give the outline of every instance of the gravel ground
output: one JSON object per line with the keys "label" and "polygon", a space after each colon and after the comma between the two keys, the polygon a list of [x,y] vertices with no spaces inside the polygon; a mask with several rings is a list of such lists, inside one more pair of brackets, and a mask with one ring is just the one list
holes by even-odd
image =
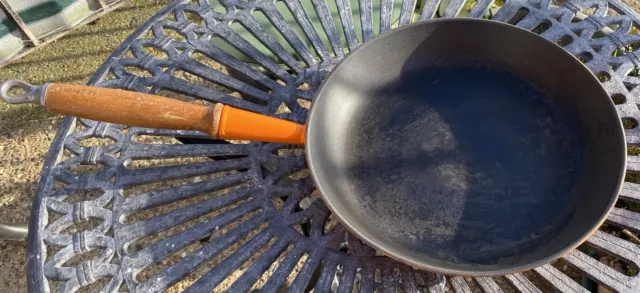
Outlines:
{"label": "gravel ground", "polygon": [[[110,52],[139,25],[167,4],[170,0],[133,0],[121,8],[107,15],[92,24],[78,29],[66,37],[55,42],[0,70],[0,80],[18,78],[34,84],[53,82],[85,83]],[[0,221],[4,223],[28,223],[30,207],[43,159],[61,121],[61,117],[44,112],[40,107],[28,105],[14,106],[0,104],[0,206]],[[0,242],[0,292],[26,292],[25,256],[26,250],[24,243]],[[186,280],[186,284],[176,284],[173,289],[177,291],[195,280]],[[627,0],[636,10],[640,7],[640,0]]]}

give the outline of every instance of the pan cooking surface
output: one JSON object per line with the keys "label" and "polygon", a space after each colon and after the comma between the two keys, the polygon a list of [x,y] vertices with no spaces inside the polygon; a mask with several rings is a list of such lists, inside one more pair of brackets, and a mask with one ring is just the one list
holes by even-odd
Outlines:
{"label": "pan cooking surface", "polygon": [[490,264],[541,243],[554,234],[574,207],[578,197],[573,191],[580,168],[578,140],[563,111],[550,104],[541,92],[522,78],[501,70],[482,66],[478,67],[431,67],[405,74],[401,79],[370,92],[351,121],[343,156],[346,160],[345,176],[350,182],[342,193],[349,196],[348,203],[369,223],[376,234],[431,257],[456,262],[480,264]]}
{"label": "pan cooking surface", "polygon": [[306,152],[311,173],[327,205],[351,232],[376,248],[401,261],[421,268],[456,275],[502,275],[525,270],[547,263],[579,245],[600,225],[615,202],[624,176],[626,151],[623,129],[611,99],[595,76],[578,60],[556,45],[530,32],[497,22],[461,19],[444,19],[406,26],[360,46],[335,67],[316,94],[307,123]]}

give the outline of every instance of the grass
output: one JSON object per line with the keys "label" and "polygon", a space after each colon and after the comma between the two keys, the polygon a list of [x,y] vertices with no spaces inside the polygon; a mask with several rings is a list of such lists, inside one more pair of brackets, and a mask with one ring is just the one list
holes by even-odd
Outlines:
{"label": "grass", "polygon": [[[89,24],[75,30],[65,37],[39,49],[32,53],[0,69],[0,81],[11,79],[20,79],[35,85],[39,85],[50,82],[58,82],[80,84],[85,84],[99,66],[116,47],[142,23],[171,1],[167,0],[133,0],[122,7]],[[26,123],[60,116],[48,113],[38,106],[34,105],[10,105],[0,102],[0,129],[8,130],[17,128]]]}
{"label": "grass", "polygon": [[[115,48],[142,23],[168,4],[171,0],[132,0],[121,8],[107,14],[93,23],[76,29],[68,35],[0,69],[0,81],[11,79],[19,79],[37,85],[49,82],[59,82],[84,84]],[[36,184],[42,168],[42,164],[61,121],[59,115],[51,114],[38,105],[25,104],[21,105],[10,105],[0,102],[0,204],[4,207],[0,211],[0,223],[27,223],[30,209],[36,190]],[[0,249],[0,292],[26,292],[27,286],[25,265],[26,257],[26,244],[17,242],[2,242]],[[83,288],[84,292],[89,292],[88,288]]]}
{"label": "grass", "polygon": [[[612,57],[624,56],[624,55],[628,53],[637,51],[640,47],[640,43],[635,43],[637,44],[630,44],[621,48],[615,49],[612,53]],[[636,68],[632,70],[626,75],[631,76],[640,76],[640,68]],[[630,31],[630,34],[640,34],[640,29],[636,28],[638,27],[633,26]]]}

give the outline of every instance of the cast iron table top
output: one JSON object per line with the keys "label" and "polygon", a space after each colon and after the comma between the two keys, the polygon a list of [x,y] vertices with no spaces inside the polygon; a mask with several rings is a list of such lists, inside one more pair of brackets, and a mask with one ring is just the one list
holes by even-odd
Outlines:
{"label": "cast iron table top", "polygon": [[[490,278],[464,278],[419,271],[383,256],[351,235],[337,222],[314,191],[301,147],[240,141],[214,141],[197,132],[135,128],[67,117],[54,139],[41,176],[31,216],[28,249],[28,285],[31,292],[158,292],[260,291],[369,292],[420,292],[550,292],[588,292],[589,279],[614,292],[640,293],[640,246],[627,236],[629,232],[640,233],[640,214],[624,209],[640,200],[640,185],[626,182],[620,199],[604,226],[581,247],[561,259],[528,272]],[[359,44],[396,26],[436,17],[482,17],[509,23],[534,31],[580,57],[600,79],[614,100],[626,126],[628,145],[640,145],[640,109],[639,67],[640,17],[618,0],[553,1],[545,0],[466,1],[366,0],[223,0],[210,4],[205,1],[176,1],[157,13],[118,47],[92,77],[89,84],[152,93],[203,103],[218,102],[298,122],[304,121],[315,90],[332,67]],[[628,174],[640,171],[640,156],[629,155]]]}

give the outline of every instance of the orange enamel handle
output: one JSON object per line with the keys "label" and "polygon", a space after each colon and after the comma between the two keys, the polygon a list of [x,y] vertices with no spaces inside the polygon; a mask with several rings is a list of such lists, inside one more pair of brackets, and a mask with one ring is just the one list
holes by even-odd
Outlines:
{"label": "orange enamel handle", "polygon": [[[306,127],[303,125],[284,120],[262,115],[220,104],[217,104],[214,110],[214,117],[217,109],[221,107],[219,118],[217,119],[218,127],[217,134],[219,138],[241,140],[247,140],[293,144],[305,144]],[[213,122],[216,123],[215,117]]]}
{"label": "orange enamel handle", "polygon": [[[50,112],[107,122],[132,126],[155,128],[183,130],[197,130],[205,133],[213,138],[236,140],[248,140],[294,144],[304,144],[306,129],[304,125],[243,110],[220,104],[213,106],[202,106],[154,95],[122,90],[78,85],[53,83],[38,87],[19,81],[11,80],[0,85],[0,99],[10,103],[21,103],[28,102],[41,104]],[[21,88],[25,93],[17,96],[9,96],[9,90],[13,87]]]}

